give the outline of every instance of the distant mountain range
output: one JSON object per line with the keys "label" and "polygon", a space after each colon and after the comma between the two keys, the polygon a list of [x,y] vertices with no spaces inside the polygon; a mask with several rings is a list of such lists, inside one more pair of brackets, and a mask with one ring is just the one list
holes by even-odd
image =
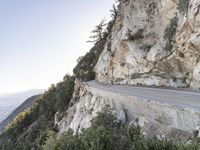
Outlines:
{"label": "distant mountain range", "polygon": [[43,92],[45,90],[29,90],[27,91],[18,93],[8,94],[1,94],[0,97],[0,122],[6,118],[12,111],[25,101],[25,100],[34,95],[37,95]]}
{"label": "distant mountain range", "polygon": [[10,105],[12,106],[0,106],[0,123],[4,118],[5,120],[5,117],[9,115],[16,107],[15,105]]}
{"label": "distant mountain range", "polygon": [[7,118],[0,123],[0,134],[8,124],[12,122],[15,117],[20,113],[24,111],[25,109],[30,108],[40,95],[36,95],[34,96],[33,96],[24,101],[21,105],[16,108]]}
{"label": "distant mountain range", "polygon": [[15,93],[11,94],[0,94],[0,106],[7,106],[16,105],[20,105],[25,100],[30,97],[34,95],[36,95],[43,92],[45,90],[34,89],[33,90],[29,90],[24,92]]}

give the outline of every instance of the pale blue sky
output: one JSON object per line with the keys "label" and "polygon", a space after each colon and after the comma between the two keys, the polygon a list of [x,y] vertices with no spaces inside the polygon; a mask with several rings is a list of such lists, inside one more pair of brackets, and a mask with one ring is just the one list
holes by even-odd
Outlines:
{"label": "pale blue sky", "polygon": [[9,93],[22,91],[35,88],[40,89],[48,88],[51,83],[58,83],[66,73],[71,73],[73,68],[76,64],[76,59],[80,56],[84,55],[90,48],[91,44],[86,43],[90,34],[90,32],[105,16],[108,20],[110,13],[109,11],[115,0],[0,0],[0,93]]}

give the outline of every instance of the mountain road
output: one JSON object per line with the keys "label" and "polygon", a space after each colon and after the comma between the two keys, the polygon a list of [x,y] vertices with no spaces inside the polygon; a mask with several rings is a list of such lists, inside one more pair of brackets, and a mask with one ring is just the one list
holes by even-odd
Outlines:
{"label": "mountain road", "polygon": [[133,86],[127,85],[107,85],[99,83],[95,81],[88,81],[87,84],[90,88],[91,87],[103,90],[126,95],[140,98],[146,100],[151,100],[166,104],[172,105],[181,108],[192,108],[196,110],[200,111],[200,93],[196,92],[187,91],[171,89],[144,87]]}

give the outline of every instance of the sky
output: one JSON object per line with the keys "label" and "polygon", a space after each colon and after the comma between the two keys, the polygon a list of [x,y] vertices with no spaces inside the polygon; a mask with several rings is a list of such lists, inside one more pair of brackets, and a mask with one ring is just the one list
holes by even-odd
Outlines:
{"label": "sky", "polygon": [[0,0],[0,94],[11,93],[29,90],[30,89],[47,89],[52,84],[54,84],[62,80],[63,76],[67,73],[72,74],[72,71],[76,63],[77,58],[84,55],[91,48],[92,44],[86,42],[89,38],[91,30],[105,17],[109,22],[110,10],[115,0]]}

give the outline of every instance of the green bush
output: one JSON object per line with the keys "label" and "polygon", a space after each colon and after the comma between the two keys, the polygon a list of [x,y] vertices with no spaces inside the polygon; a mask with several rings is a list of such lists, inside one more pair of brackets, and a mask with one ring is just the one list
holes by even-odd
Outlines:
{"label": "green bush", "polygon": [[56,133],[50,130],[49,130],[46,136],[47,140],[46,140],[44,145],[42,146],[43,150],[48,150],[55,149],[56,145]]}
{"label": "green bush", "polygon": [[170,41],[167,41],[163,49],[167,51],[172,51],[170,50],[174,47],[173,46]]}
{"label": "green bush", "polygon": [[139,29],[136,33],[131,33],[133,32],[129,29],[128,28],[127,36],[128,40],[132,41],[137,40],[145,37],[142,35],[143,31],[143,29]]}
{"label": "green bush", "polygon": [[85,148],[84,143],[83,143],[78,135],[73,135],[73,132],[71,131],[67,131],[69,132],[64,133],[61,137],[56,143],[55,150],[88,150],[86,149]]}
{"label": "green bush", "polygon": [[73,76],[66,75],[63,80],[63,81],[57,84],[56,91],[56,107],[58,111],[62,113],[63,112],[68,108],[70,101],[71,100],[74,89],[74,84],[75,86],[74,80],[75,82],[75,77]]}
{"label": "green bush", "polygon": [[189,1],[190,0],[179,0],[179,3],[177,9],[181,12],[187,13],[186,12],[188,11]]}
{"label": "green bush", "polygon": [[177,26],[177,17],[174,17],[170,22],[170,23],[166,28],[164,32],[164,36],[163,36],[165,40],[169,40],[170,41],[174,36],[176,32]]}
{"label": "green bush", "polygon": [[97,62],[102,51],[103,50],[106,43],[106,38],[103,38],[103,39],[97,42],[91,50],[87,53],[86,54],[78,63],[74,69],[73,71],[76,77],[81,80],[84,81],[94,80],[95,79],[95,75],[94,68]]}
{"label": "green bush", "polygon": [[54,121],[54,117],[56,112],[58,111],[62,113],[68,108],[70,100],[72,97],[72,95],[74,87],[74,80],[75,80],[74,76],[65,75],[64,80],[56,85],[52,85],[43,95],[39,97],[35,104],[28,110],[19,114],[13,122],[4,133],[0,135],[0,149],[3,150],[9,150],[10,145],[16,149],[14,150],[26,150],[33,149],[40,150],[42,145],[45,143],[47,136],[47,131],[48,129],[55,130]]}
{"label": "green bush", "polygon": [[177,27],[177,17],[174,17],[170,22],[170,23],[166,28],[164,32],[164,36],[163,37],[166,41],[167,39],[165,47],[164,46],[164,50],[169,51],[173,48],[173,46],[171,42],[176,33]]}
{"label": "green bush", "polygon": [[99,113],[99,115],[95,118],[92,121],[91,127],[83,131],[82,134],[75,134],[75,136],[71,130],[63,134],[60,138],[56,140],[54,136],[49,138],[46,143],[43,147],[52,147],[48,150],[105,150],[199,150],[200,146],[200,142],[197,140],[193,140],[191,144],[186,145],[182,143],[175,144],[173,141],[165,140],[160,140],[157,138],[145,139],[140,133],[140,128],[138,127],[131,126],[124,124],[117,120],[117,118],[109,112],[105,111],[104,113]]}

